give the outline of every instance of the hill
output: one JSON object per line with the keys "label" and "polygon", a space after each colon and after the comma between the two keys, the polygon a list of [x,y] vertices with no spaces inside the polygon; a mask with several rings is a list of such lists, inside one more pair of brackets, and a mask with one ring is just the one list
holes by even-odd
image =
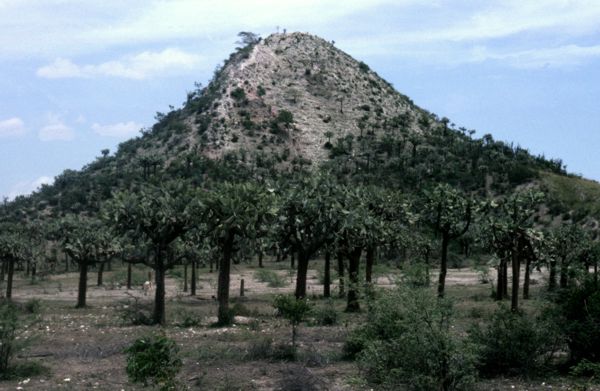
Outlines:
{"label": "hill", "polygon": [[189,178],[197,182],[209,180],[233,180],[247,177],[270,178],[295,172],[323,168],[349,180],[401,189],[412,194],[433,183],[444,182],[481,195],[501,195],[519,186],[534,184],[549,192],[551,216],[587,221],[590,227],[596,227],[597,207],[591,207],[587,200],[600,191],[597,183],[567,176],[561,161],[531,155],[527,149],[495,140],[490,134],[476,139],[473,131],[454,125],[448,118],[441,118],[417,106],[407,97],[398,92],[364,63],[356,60],[327,41],[308,33],[272,34],[262,41],[251,35],[217,70],[206,88],[199,85],[189,94],[183,107],[165,114],[157,112],[155,125],[142,131],[142,135],[121,144],[114,156],[104,150],[102,155],[79,171],[68,170],[57,177],[53,185],[46,185],[30,197],[20,197],[3,207],[3,214],[16,216],[24,211],[31,217],[94,210],[117,189],[124,188],[160,173]]}

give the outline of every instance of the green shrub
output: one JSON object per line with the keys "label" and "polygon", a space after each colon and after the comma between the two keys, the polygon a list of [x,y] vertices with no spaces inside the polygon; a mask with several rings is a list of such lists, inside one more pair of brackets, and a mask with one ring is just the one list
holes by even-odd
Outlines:
{"label": "green shrub", "polygon": [[571,356],[571,360],[574,365],[584,359],[594,363],[600,363],[600,287],[592,280],[589,281],[584,281],[581,285],[572,287],[561,292],[556,300],[558,304],[557,309],[558,321],[567,341]]}
{"label": "green shrub", "polygon": [[37,299],[33,298],[28,300],[24,303],[24,307],[25,311],[31,314],[38,314],[41,308],[41,303],[39,299]]}
{"label": "green shrub", "polygon": [[502,306],[493,313],[490,323],[484,326],[476,325],[470,330],[470,338],[472,342],[479,346],[480,358],[477,366],[481,374],[485,376],[510,375],[525,375],[541,368],[547,363],[558,343],[558,335],[552,331],[551,325],[541,319],[533,319],[523,313],[513,313],[506,306]]}
{"label": "green shrub", "polygon": [[401,287],[393,291],[382,293],[373,302],[365,325],[351,333],[346,343],[345,352],[347,356],[355,356],[358,360],[359,368],[369,381],[390,389],[407,388],[411,390],[464,390],[470,388],[476,378],[476,350],[468,341],[458,340],[450,331],[451,306],[448,301],[438,299],[433,293],[426,289]]}
{"label": "green shrub", "polygon": [[152,325],[153,323],[152,312],[151,304],[141,303],[138,298],[134,297],[133,300],[128,300],[123,302],[121,307],[118,311],[122,320],[124,324],[129,325]]}
{"label": "green shrub", "polygon": [[238,87],[231,92],[231,97],[235,99],[237,101],[241,101],[245,99],[246,98],[246,94],[243,88]]}
{"label": "green shrub", "polygon": [[195,327],[199,326],[201,322],[200,323],[200,319],[197,316],[192,313],[186,312],[184,312],[181,319],[177,324],[178,327],[186,328]]}
{"label": "green shrub", "polygon": [[280,110],[276,119],[277,123],[290,124],[294,122],[294,120],[293,113],[287,110]]}
{"label": "green shrub", "polygon": [[332,301],[328,299],[327,305],[318,307],[315,307],[312,311],[312,316],[313,314],[315,324],[322,326],[330,326],[338,324],[339,319],[339,315],[334,306]]}
{"label": "green shrub", "polygon": [[297,299],[293,296],[285,295],[279,295],[275,297],[273,305],[277,310],[279,315],[288,320],[292,326],[292,348],[296,346],[297,327],[304,319],[306,315],[310,312],[311,308],[306,299]]}
{"label": "green shrub", "polygon": [[288,285],[287,281],[281,277],[274,271],[266,269],[258,269],[254,274],[255,279],[261,282],[268,283],[268,287],[283,287]]}
{"label": "green shrub", "polygon": [[0,374],[4,374],[8,368],[11,360],[16,350],[16,344],[15,346],[18,326],[18,319],[16,307],[12,303],[6,302],[1,304],[0,305]]}
{"label": "green shrub", "polygon": [[124,351],[127,355],[127,361],[126,372],[131,382],[138,383],[143,383],[144,387],[150,384],[159,386],[160,390],[175,390],[179,389],[175,379],[182,366],[182,362],[177,356],[179,350],[174,341],[169,339],[164,335],[160,334],[158,335],[153,335],[138,339],[129,347]]}

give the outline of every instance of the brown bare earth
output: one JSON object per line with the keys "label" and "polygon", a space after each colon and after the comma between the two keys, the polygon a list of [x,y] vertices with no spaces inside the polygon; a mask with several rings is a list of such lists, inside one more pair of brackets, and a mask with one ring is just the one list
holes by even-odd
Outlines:
{"label": "brown bare earth", "polygon": [[[274,270],[283,282],[284,287],[274,288],[256,279],[257,267],[234,266],[231,286],[232,304],[237,310],[236,325],[224,328],[212,327],[217,309],[214,299],[217,274],[199,269],[198,293],[194,298],[182,290],[181,269],[171,273],[167,283],[167,325],[163,331],[179,345],[183,366],[179,379],[192,390],[358,390],[373,389],[361,380],[355,363],[342,360],[342,347],[348,331],[364,320],[365,314],[344,314],[344,300],[336,298],[330,303],[320,297],[322,286],[319,282],[320,271],[310,269],[308,291],[314,306],[339,313],[338,324],[331,326],[315,326],[313,319],[302,325],[299,332],[299,359],[295,362],[261,357],[261,347],[270,342],[275,346],[284,346],[290,342],[291,330],[285,321],[274,316],[272,301],[276,293],[293,292],[294,276],[287,264],[267,262],[266,269]],[[140,284],[131,290],[116,287],[124,273],[120,265],[117,271],[105,272],[103,288],[95,286],[95,274],[91,274],[87,309],[75,309],[77,278],[75,273],[60,274],[46,277],[33,283],[21,277],[16,283],[14,301],[23,304],[34,299],[40,300],[41,309],[28,320],[20,335],[21,339],[29,340],[29,346],[18,354],[16,363],[37,362],[45,368],[42,374],[15,380],[0,382],[0,390],[139,390],[145,388],[129,383],[125,370],[126,360],[123,350],[137,338],[160,330],[154,326],[135,326],[123,319],[123,314],[138,306],[151,308],[152,294],[145,296]],[[452,269],[448,277],[448,295],[456,300],[457,328],[466,324],[475,308],[483,318],[497,306],[490,298],[491,285],[480,281],[482,273],[471,269]],[[568,378],[531,379],[498,379],[480,382],[479,390],[576,390]],[[377,285],[391,287],[400,277],[397,268],[377,267]],[[534,296],[540,296],[544,276],[535,272]],[[246,288],[244,297],[239,297],[239,285],[243,277]],[[137,278],[147,277],[148,270],[136,269]],[[535,308],[537,301],[534,297],[523,305]],[[333,285],[332,292],[337,293],[337,286]]]}

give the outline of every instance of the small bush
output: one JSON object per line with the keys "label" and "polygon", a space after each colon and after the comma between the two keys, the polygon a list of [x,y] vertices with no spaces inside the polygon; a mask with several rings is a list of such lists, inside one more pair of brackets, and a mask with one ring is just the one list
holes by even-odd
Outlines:
{"label": "small bush", "polygon": [[177,324],[178,327],[186,328],[195,327],[199,326],[201,322],[199,318],[193,314],[189,313],[183,313],[182,319]]}
{"label": "small bush", "polygon": [[464,390],[470,388],[476,378],[476,352],[474,346],[466,341],[457,339],[450,331],[451,306],[448,301],[438,299],[433,293],[426,289],[401,287],[391,292],[385,292],[373,301],[366,324],[350,334],[345,347],[346,356],[354,356],[358,359],[359,367],[368,380],[392,389],[405,388],[416,391],[441,390]]}
{"label": "small bush", "polygon": [[365,73],[370,71],[370,67],[365,63],[361,61],[359,64],[359,69]]}
{"label": "small bush", "polygon": [[26,312],[32,314],[38,314],[41,308],[41,303],[39,299],[30,299],[24,303],[24,308]]}
{"label": "small bush", "polygon": [[315,307],[312,312],[314,319],[314,324],[322,326],[330,326],[338,324],[339,319],[339,315],[334,306],[332,301],[328,301],[327,305],[319,307]]}
{"label": "small bush", "polygon": [[143,383],[145,387],[149,384],[159,386],[161,390],[177,390],[177,383],[175,379],[182,366],[181,360],[177,357],[178,349],[174,341],[170,340],[164,335],[153,335],[138,339],[128,348],[124,351],[127,355],[127,362],[126,371],[130,380],[135,383]]}
{"label": "small bush", "polygon": [[276,119],[277,123],[290,124],[294,122],[294,120],[293,113],[287,110],[280,110]]}
{"label": "small bush", "polygon": [[268,337],[259,337],[251,340],[248,346],[246,357],[251,360],[255,360],[268,359],[272,357],[273,349],[273,340]]}
{"label": "small bush", "polygon": [[237,101],[241,101],[245,99],[246,98],[246,94],[243,88],[238,87],[231,92],[231,97],[235,99]]}
{"label": "small bush", "polygon": [[509,375],[525,375],[541,368],[548,360],[553,352],[557,342],[556,334],[552,332],[552,327],[541,319],[533,319],[526,315],[512,312],[502,305],[492,316],[490,323],[483,327],[479,325],[474,326],[470,331],[470,339],[479,346],[480,356],[478,368],[482,375],[486,376]]}
{"label": "small bush", "polygon": [[572,363],[575,364],[585,359],[594,363],[600,363],[600,287],[592,280],[584,281],[580,286],[574,286],[561,292],[557,299],[557,320],[566,338],[570,350]]}
{"label": "small bush", "polygon": [[131,325],[152,325],[153,323],[151,306],[148,304],[144,304],[140,302],[138,298],[134,297],[133,300],[125,301],[119,311],[121,319],[122,319],[124,324]]}
{"label": "small bush", "polygon": [[288,285],[286,280],[278,275],[275,271],[270,270],[266,269],[258,269],[254,274],[255,279],[261,282],[268,283],[268,287],[283,287]]}
{"label": "small bush", "polygon": [[293,296],[283,295],[279,295],[275,297],[273,305],[277,310],[279,315],[288,320],[292,326],[292,347],[295,348],[296,343],[297,327],[304,319],[306,315],[310,312],[311,308],[306,299],[297,299]]}
{"label": "small bush", "polygon": [[283,377],[278,381],[276,390],[287,391],[316,391],[328,389],[326,383],[306,368],[297,365],[293,365],[285,369],[284,372]]}

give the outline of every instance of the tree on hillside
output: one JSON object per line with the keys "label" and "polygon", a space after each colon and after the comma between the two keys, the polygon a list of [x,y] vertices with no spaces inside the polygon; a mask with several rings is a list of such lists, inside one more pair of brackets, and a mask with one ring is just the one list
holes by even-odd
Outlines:
{"label": "tree on hillside", "polygon": [[229,301],[230,275],[231,262],[235,247],[236,239],[245,238],[255,240],[267,234],[270,224],[270,220],[276,216],[277,206],[273,192],[262,186],[250,183],[237,184],[225,183],[217,186],[214,190],[208,193],[204,201],[205,207],[203,218],[211,235],[212,242],[220,250],[219,273],[218,279],[217,298],[219,303],[218,316],[218,323],[222,325],[231,323],[231,316],[228,305]]}
{"label": "tree on hillside", "polygon": [[88,269],[90,266],[104,262],[119,250],[117,242],[113,239],[113,235],[102,221],[98,219],[76,215],[68,215],[61,220],[60,227],[60,243],[63,250],[73,260],[79,265],[79,273],[78,296],[76,308],[82,308],[86,306],[87,279]]}
{"label": "tree on hillside", "polygon": [[549,290],[554,290],[556,286],[556,281],[557,267],[559,274],[559,284],[560,288],[567,288],[569,284],[569,275],[573,264],[577,262],[581,257],[584,250],[589,241],[588,233],[579,226],[575,224],[564,224],[551,231],[548,237],[548,250],[550,274],[549,279]]}
{"label": "tree on hillside", "polygon": [[[533,228],[533,216],[544,194],[533,190],[516,192],[498,200],[493,200],[486,205],[486,225],[485,232],[487,247],[493,250],[497,256],[506,262],[511,261],[512,275],[511,310],[517,312],[518,304],[520,269],[521,262],[527,255],[530,250],[532,241],[540,235],[538,231]],[[499,289],[502,284],[499,280]]]}
{"label": "tree on hillside", "polygon": [[309,260],[328,243],[332,242],[337,222],[337,218],[334,212],[334,206],[337,201],[335,194],[337,190],[333,178],[323,174],[319,174],[313,177],[303,179],[296,183],[290,184],[288,190],[284,192],[279,213],[279,223],[277,227],[277,234],[280,247],[298,255],[298,265],[295,294],[296,298],[302,298],[306,296],[306,282]]}
{"label": "tree on hillside", "polygon": [[134,241],[134,245],[126,255],[127,261],[146,264],[155,271],[155,301],[153,315],[153,321],[158,324],[165,324],[165,272],[177,264],[177,259],[166,257],[172,243],[183,235],[196,224],[196,217],[202,208],[201,199],[196,197],[197,192],[184,182],[178,180],[166,183],[162,186],[145,184],[133,192],[123,191],[116,194],[107,207],[106,215],[120,233],[131,237]]}
{"label": "tree on hillside", "polygon": [[256,44],[260,42],[261,38],[258,34],[247,31],[242,31],[237,34],[239,38],[239,40],[235,42],[237,45],[241,45],[242,48],[245,47]]}
{"label": "tree on hillside", "polygon": [[433,229],[435,233],[441,236],[441,254],[440,271],[438,285],[438,296],[443,298],[445,290],[445,282],[447,271],[448,249],[451,240],[456,239],[465,234],[469,228],[473,218],[473,205],[472,201],[459,191],[446,184],[440,184],[432,190],[425,193],[425,199],[424,218]]}
{"label": "tree on hillside", "polygon": [[22,232],[16,224],[5,223],[0,226],[0,261],[2,261],[2,267],[6,267],[7,272],[6,275],[7,280],[6,291],[6,297],[9,301],[12,297],[12,292],[15,264],[15,263],[27,258],[27,244]]}

